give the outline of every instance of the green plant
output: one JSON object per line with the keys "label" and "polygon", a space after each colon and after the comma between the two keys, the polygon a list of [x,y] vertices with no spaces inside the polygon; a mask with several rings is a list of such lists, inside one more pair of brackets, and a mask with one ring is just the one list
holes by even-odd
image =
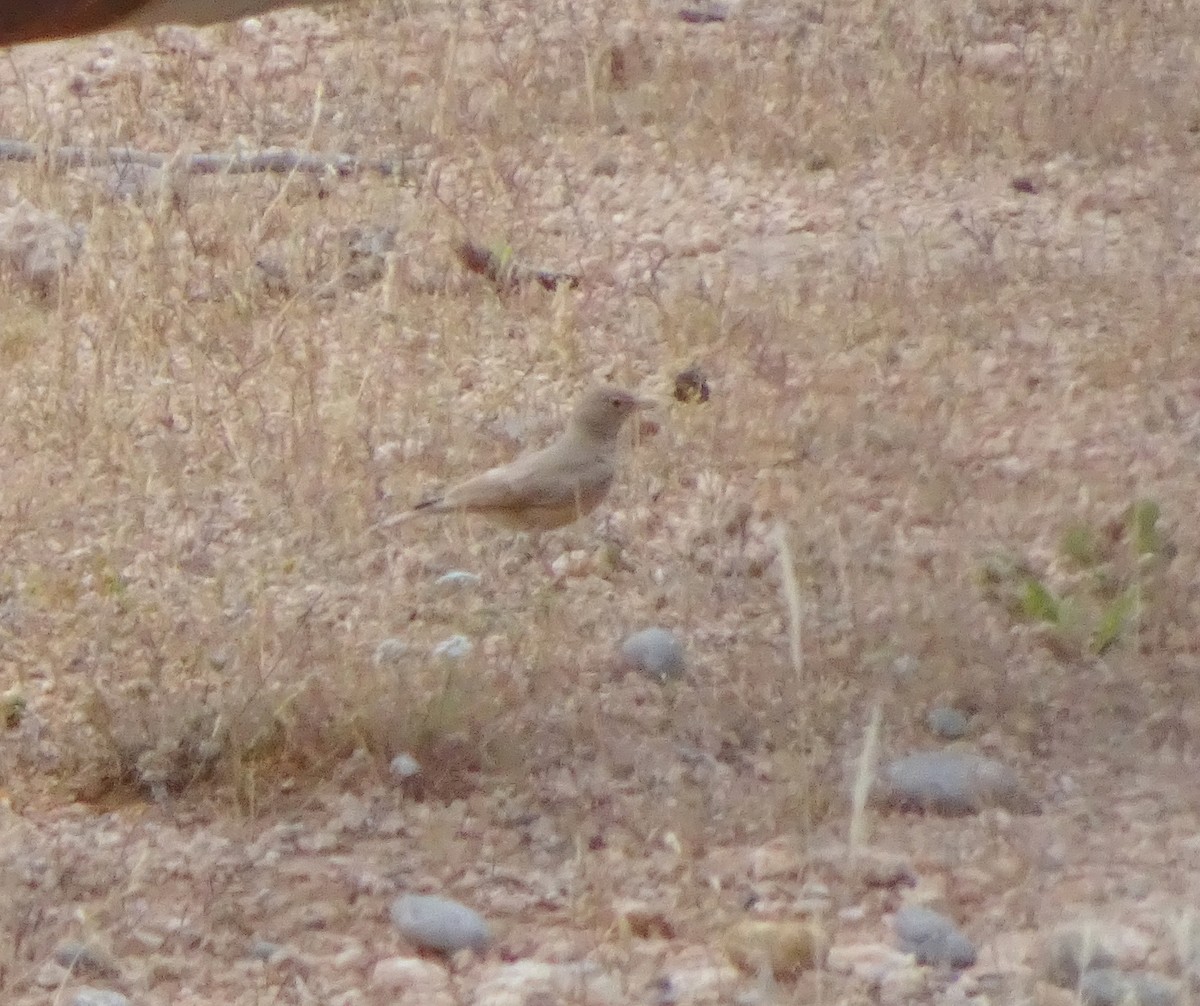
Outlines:
{"label": "green plant", "polygon": [[1054,575],[1038,573],[1029,561],[1000,552],[986,557],[977,576],[986,596],[1003,608],[1014,621],[1038,627],[1048,648],[1063,657],[1100,656],[1129,638],[1143,617],[1161,575],[1175,555],[1176,548],[1161,523],[1161,506],[1154,500],[1137,500],[1116,516],[1100,525],[1079,521],[1071,523],[1061,537],[1058,550],[1062,568]]}

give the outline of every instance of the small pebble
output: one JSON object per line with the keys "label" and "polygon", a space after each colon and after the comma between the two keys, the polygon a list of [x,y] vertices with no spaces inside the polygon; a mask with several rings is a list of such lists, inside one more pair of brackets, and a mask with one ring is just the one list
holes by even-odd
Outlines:
{"label": "small pebble", "polygon": [[69,979],[69,971],[52,960],[45,960],[34,973],[33,981],[36,986],[43,989],[61,989]]}
{"label": "small pebble", "polygon": [[670,975],[662,975],[657,978],[651,987],[651,1003],[655,1006],[676,1006],[680,998],[677,988]]}
{"label": "small pebble", "polygon": [[888,974],[909,969],[912,959],[910,955],[882,943],[866,943],[862,944],[840,944],[831,948],[827,957],[827,966],[833,971],[851,976],[870,985],[878,986]]}
{"label": "small pebble", "polygon": [[373,663],[378,667],[385,667],[394,665],[400,662],[409,651],[408,643],[402,639],[395,637],[390,637],[382,640],[377,644],[373,657]]}
{"label": "small pebble", "polygon": [[129,1002],[128,998],[122,994],[113,990],[95,989],[88,987],[82,987],[76,991],[70,1001],[71,1006],[128,1006]]}
{"label": "small pebble", "polygon": [[1079,981],[1078,992],[1080,1001],[1086,1006],[1174,1006],[1178,999],[1178,993],[1168,982],[1156,975],[1148,973],[1127,973],[1114,968],[1095,968],[1085,972]]}
{"label": "small pebble", "polygon": [[472,572],[460,570],[452,570],[441,575],[435,581],[435,585],[454,587],[471,587],[479,585],[482,581],[482,577],[478,574]]}
{"label": "small pebble", "polygon": [[395,899],[390,910],[391,919],[406,939],[419,948],[451,955],[466,948],[482,953],[491,941],[491,934],[485,921],[477,912],[457,902],[436,896],[407,894]]}
{"label": "small pebble", "polygon": [[679,10],[678,15],[681,20],[690,24],[704,24],[721,23],[727,20],[729,16],[729,8],[723,3],[710,3],[702,6],[683,8]]}
{"label": "small pebble", "polygon": [[682,644],[672,632],[657,626],[639,631],[627,638],[622,646],[621,653],[624,664],[645,676],[661,682],[681,677],[685,670],[685,659]]}
{"label": "small pebble", "polygon": [[372,971],[370,981],[371,988],[394,994],[389,1002],[428,1006],[454,1002],[445,968],[436,963],[409,957],[395,957],[378,961]]}
{"label": "small pebble", "polygon": [[[930,990],[930,977],[928,968],[913,964],[887,971],[880,978],[878,984],[878,996],[875,1001],[881,1006],[907,1006],[911,1004],[931,1001]],[[942,1002],[954,1002],[949,995]]]}
{"label": "small pebble", "polygon": [[925,718],[926,725],[933,734],[943,739],[950,740],[955,740],[964,736],[969,730],[969,718],[961,711],[951,707],[937,707],[928,711]]}
{"label": "small pebble", "polygon": [[556,580],[563,580],[569,578],[583,578],[595,571],[595,565],[592,553],[580,548],[559,554],[550,564],[551,573]]}
{"label": "small pebble", "polygon": [[1118,960],[1099,927],[1084,924],[1060,928],[1050,934],[1044,947],[1042,969],[1048,981],[1059,987],[1074,991],[1079,987],[1081,977],[1085,972],[1095,969],[1112,969]]}
{"label": "small pebble", "polygon": [[451,660],[463,659],[473,651],[473,644],[466,636],[458,634],[440,641],[432,648],[431,655],[435,658],[439,658]]}
{"label": "small pebble", "polygon": [[420,774],[421,767],[418,761],[411,755],[407,753],[402,753],[395,756],[389,764],[389,770],[393,775],[402,780],[410,779]]}
{"label": "small pebble", "polygon": [[594,175],[611,177],[616,175],[620,168],[620,161],[614,154],[604,154],[596,160],[592,167],[592,172]]}
{"label": "small pebble", "polygon": [[119,968],[109,955],[97,948],[82,942],[70,940],[63,943],[55,950],[54,959],[60,965],[69,969],[77,976],[117,977],[120,973]]}
{"label": "small pebble", "polygon": [[249,948],[249,955],[254,958],[265,962],[270,960],[283,953],[283,947],[279,944],[269,941],[260,939],[253,942]]}
{"label": "small pebble", "polygon": [[935,911],[920,905],[905,905],[894,915],[893,924],[901,950],[915,955],[918,964],[933,966],[946,966],[956,969],[971,967],[975,962],[977,954],[975,947],[953,920]]}

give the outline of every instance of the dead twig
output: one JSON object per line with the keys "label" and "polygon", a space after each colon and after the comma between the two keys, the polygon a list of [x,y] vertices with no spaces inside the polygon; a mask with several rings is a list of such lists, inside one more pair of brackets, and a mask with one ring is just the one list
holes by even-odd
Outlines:
{"label": "dead twig", "polygon": [[462,265],[470,271],[484,276],[500,289],[514,289],[532,282],[538,284],[548,291],[555,291],[561,284],[572,290],[580,285],[580,276],[573,274],[523,266],[513,262],[506,252],[497,253],[481,245],[465,241],[457,245],[456,252]]}
{"label": "dead twig", "polygon": [[0,161],[43,162],[57,168],[104,165],[139,165],[158,169],[170,168],[191,174],[228,174],[304,172],[318,174],[333,173],[341,177],[371,172],[387,177],[411,177],[426,170],[427,162],[422,158],[391,160],[364,160],[345,154],[317,155],[289,149],[273,148],[247,153],[202,153],[172,156],[125,147],[88,147],[74,146],[46,147],[20,140],[0,139]]}

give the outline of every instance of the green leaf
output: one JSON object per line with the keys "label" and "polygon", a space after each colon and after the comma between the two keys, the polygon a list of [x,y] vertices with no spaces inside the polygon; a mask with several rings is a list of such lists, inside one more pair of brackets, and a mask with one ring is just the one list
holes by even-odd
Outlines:
{"label": "green leaf", "polygon": [[1163,549],[1164,542],[1158,524],[1161,514],[1161,507],[1157,502],[1150,500],[1140,500],[1131,505],[1128,517],[1128,526],[1137,555],[1159,554]]}
{"label": "green leaf", "polygon": [[511,265],[514,259],[514,251],[512,245],[505,241],[501,241],[494,245],[491,250],[493,259],[497,263],[500,271],[507,270]]}
{"label": "green leaf", "polygon": [[1136,586],[1129,588],[1108,606],[1104,611],[1092,635],[1091,650],[1098,655],[1104,653],[1120,640],[1137,608],[1139,591]]}
{"label": "green leaf", "polygon": [[1061,621],[1062,613],[1060,601],[1047,587],[1034,577],[1028,575],[1024,581],[1021,599],[1022,611],[1027,619],[1058,625]]}

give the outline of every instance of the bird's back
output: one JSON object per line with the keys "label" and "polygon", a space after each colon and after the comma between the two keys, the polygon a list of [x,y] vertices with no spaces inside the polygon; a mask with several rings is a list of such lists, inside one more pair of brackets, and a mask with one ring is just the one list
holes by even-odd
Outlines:
{"label": "bird's back", "polygon": [[613,453],[569,432],[541,450],[519,457],[510,463],[488,471],[464,483],[448,493],[444,500],[446,507],[473,509],[534,508],[552,510],[565,507],[587,514],[602,500],[614,478],[615,466]]}

